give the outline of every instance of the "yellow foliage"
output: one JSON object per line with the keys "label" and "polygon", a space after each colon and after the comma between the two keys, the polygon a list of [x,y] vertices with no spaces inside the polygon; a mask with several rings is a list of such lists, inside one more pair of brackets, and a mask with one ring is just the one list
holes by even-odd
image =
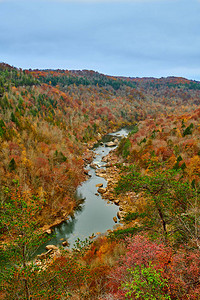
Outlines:
{"label": "yellow foliage", "polygon": [[167,164],[169,168],[173,167],[176,162],[176,157],[174,154],[169,158],[168,163],[169,164]]}
{"label": "yellow foliage", "polygon": [[27,189],[23,191],[23,198],[24,198],[26,202],[30,201],[30,200],[32,197],[32,191],[29,189]]}
{"label": "yellow foliage", "polygon": [[177,128],[176,132],[177,130],[177,135],[178,137],[182,137],[182,135],[179,129]]}
{"label": "yellow foliage", "polygon": [[188,164],[186,171],[187,169],[187,173],[190,179],[192,179],[196,178],[197,175],[199,178],[200,172],[200,157],[198,155],[194,155],[196,156],[193,156],[190,160],[189,166]]}
{"label": "yellow foliage", "polygon": [[42,186],[38,188],[38,195],[42,200],[45,196],[45,192]]}
{"label": "yellow foliage", "polygon": [[151,160],[153,162],[158,162],[159,161],[159,157],[155,156],[156,157],[152,157]]}
{"label": "yellow foliage", "polygon": [[26,165],[27,158],[26,155],[26,151],[25,148],[22,152],[21,157],[21,161],[23,165]]}
{"label": "yellow foliage", "polygon": [[21,162],[24,167],[31,168],[33,164],[32,165],[32,161],[27,158],[27,154],[25,149],[24,146],[21,154]]}
{"label": "yellow foliage", "polygon": [[109,252],[110,245],[108,244],[104,244],[100,247],[99,251],[99,255],[105,254],[108,250]]}

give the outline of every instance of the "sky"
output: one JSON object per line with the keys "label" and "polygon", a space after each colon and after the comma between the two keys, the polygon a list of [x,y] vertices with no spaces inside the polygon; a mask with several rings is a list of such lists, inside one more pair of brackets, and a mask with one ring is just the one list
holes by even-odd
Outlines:
{"label": "sky", "polygon": [[18,68],[27,69],[60,69],[77,70],[87,69],[110,75],[134,77],[155,77],[178,76],[196,80],[200,80],[200,0],[65,0],[0,0],[0,62],[5,62]]}

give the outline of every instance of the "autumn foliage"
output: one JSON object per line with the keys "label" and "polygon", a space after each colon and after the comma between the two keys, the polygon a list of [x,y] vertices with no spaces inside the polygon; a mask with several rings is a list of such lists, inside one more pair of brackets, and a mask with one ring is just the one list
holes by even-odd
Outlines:
{"label": "autumn foliage", "polygon": [[[2,273],[0,277],[0,299],[111,299],[199,299],[200,289],[200,257],[199,253],[200,211],[199,189],[200,177],[200,126],[199,121],[200,83],[183,78],[172,77],[156,79],[152,78],[129,78],[104,75],[94,71],[44,70],[22,70],[0,63],[0,132],[1,218],[0,231],[1,235]],[[126,125],[134,125],[133,129],[127,138],[122,139],[116,152],[119,157],[117,167],[121,177],[114,190],[115,197],[123,195],[124,199],[129,205],[130,210],[124,219],[125,226],[109,235],[99,237],[84,247],[73,251],[60,251],[58,255],[39,265],[30,263],[32,252],[40,245],[42,238],[40,228],[53,224],[55,220],[63,220],[72,215],[79,204],[74,196],[77,187],[86,177],[84,169],[91,158],[90,147],[106,133],[117,129]],[[8,268],[3,265],[8,258],[10,264]],[[137,197],[133,199],[133,192]]]}

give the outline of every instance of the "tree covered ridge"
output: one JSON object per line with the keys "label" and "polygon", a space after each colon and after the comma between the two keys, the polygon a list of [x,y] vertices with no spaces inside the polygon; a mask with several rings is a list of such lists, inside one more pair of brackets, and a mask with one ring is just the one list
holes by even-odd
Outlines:
{"label": "tree covered ridge", "polygon": [[[199,163],[200,159],[199,144],[200,137],[199,124],[199,109],[182,115],[161,115],[154,118],[150,117],[138,123],[136,128],[127,138],[122,140],[117,150],[119,157],[123,157],[123,162],[117,165],[122,175],[115,188],[116,195],[129,202],[130,209],[124,219],[126,224],[125,228],[114,232],[112,236],[120,240],[131,234],[128,249],[134,250],[126,252],[127,256],[122,257],[123,263],[113,273],[112,283],[117,299],[166,299],[182,299],[199,299],[200,282],[197,278],[200,274],[199,264],[200,252],[200,176]],[[161,262],[157,264],[154,260],[158,252],[153,249],[152,258],[146,256],[150,248],[146,239],[142,236],[145,232],[151,240],[153,247],[158,247],[153,243],[161,238],[166,248],[163,253],[166,258],[166,264],[163,268]],[[137,232],[139,234],[137,242],[139,243],[144,239],[144,245],[136,251],[135,245]],[[169,270],[173,270],[176,279],[169,280]],[[161,278],[163,287],[158,294],[157,284],[161,285]],[[123,283],[122,288],[118,291],[119,283]],[[133,193],[138,194],[138,198],[132,197]],[[141,254],[136,261],[137,252]],[[184,264],[185,272],[181,269]],[[187,269],[187,262],[190,269]]]}
{"label": "tree covered ridge", "polygon": [[[96,139],[97,135],[119,126],[129,121],[134,118],[129,108],[125,109],[124,112],[127,116],[125,120],[116,109],[116,99],[110,99],[109,104],[104,99],[104,94],[100,94],[100,91],[92,88],[82,93],[77,86],[65,92],[56,87],[42,83],[33,77],[30,73],[3,65],[0,76],[1,90],[1,110],[0,121],[1,155],[2,186],[8,187],[12,185],[12,179],[18,180],[27,193],[35,193],[39,196],[46,199],[46,208],[40,222],[48,222],[47,213],[50,217],[50,221],[58,215],[62,216],[64,211],[69,213],[73,211],[76,204],[73,198],[74,191],[78,184],[84,179],[83,170],[84,167],[83,154],[87,149],[85,143]],[[124,105],[122,101],[118,103],[122,110]]]}
{"label": "tree covered ridge", "polygon": [[[41,70],[21,70],[0,63],[0,127],[1,221],[0,225],[1,239],[0,255],[3,260],[0,282],[2,299],[199,299],[200,287],[199,281],[200,271],[199,240],[199,167],[200,163],[199,122],[199,83],[181,78],[142,79],[136,78],[120,78],[108,76],[91,71]],[[136,124],[134,129],[127,139],[122,140],[117,150],[120,163],[116,165],[121,173],[121,178],[116,186],[116,197],[123,196],[130,205],[130,210],[125,217],[126,225],[120,230],[115,231],[108,237],[101,237],[93,242],[79,243],[73,252],[63,251],[41,266],[30,264],[30,257],[44,237],[37,228],[52,223],[58,218],[63,219],[73,212],[77,204],[74,198],[74,192],[79,183],[85,179],[84,171],[85,159],[90,159],[88,144],[95,142],[99,135],[118,128],[127,124]],[[4,268],[4,261],[9,261],[10,267]],[[132,191],[140,197],[131,199]]]}

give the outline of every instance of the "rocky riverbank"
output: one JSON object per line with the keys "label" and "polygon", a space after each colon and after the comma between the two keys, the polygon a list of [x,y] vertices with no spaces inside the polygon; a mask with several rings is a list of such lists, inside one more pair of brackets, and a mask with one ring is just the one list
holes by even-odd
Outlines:
{"label": "rocky riverbank", "polygon": [[[65,211],[65,210],[60,211],[60,209],[57,213],[56,211],[53,217],[52,215],[53,222],[49,224],[45,224],[41,229],[42,232],[49,234],[51,234],[53,229],[57,226],[61,224],[69,219],[69,215],[74,213],[75,209],[76,211],[76,205],[75,207],[70,213]],[[88,143],[88,147],[83,155],[83,159],[84,161],[85,167],[83,170],[83,175],[85,178],[86,181],[90,176],[86,167],[89,164],[93,161],[95,154],[91,149],[93,148],[94,144],[96,141],[93,142],[89,144]]]}
{"label": "rocky riverbank", "polygon": [[[107,185],[103,180],[101,181],[105,183],[96,183],[96,191],[95,195],[99,195],[110,203],[111,202],[118,206],[119,210],[116,209],[116,215],[111,217],[116,224],[114,228],[117,228],[123,226],[127,226],[123,220],[123,219],[127,212],[134,212],[134,203],[138,199],[138,195],[134,193],[128,193],[123,195],[117,196],[115,192],[115,187],[120,177],[120,169],[116,166],[120,163],[124,165],[124,161],[117,156],[115,150],[111,150],[108,155],[102,157],[99,165],[99,159],[95,160],[95,156],[100,155],[89,149],[92,148],[91,145],[87,145],[90,146],[86,151],[84,155],[85,167],[85,171],[86,179],[89,178],[92,168],[97,176],[103,178],[107,181]],[[69,217],[67,215],[54,221],[51,225],[47,227],[43,227],[43,229],[46,233],[50,234],[53,227],[55,227],[64,221]],[[56,253],[60,254],[54,249],[49,252],[49,248],[48,251],[37,257],[39,261],[47,259]],[[95,234],[90,238],[94,238],[99,234]],[[108,231],[109,232],[113,231],[110,228]],[[118,142],[115,138],[115,143],[119,143]],[[103,161],[103,166],[99,167],[100,164],[101,166]],[[63,245],[65,247],[69,245]]]}
{"label": "rocky riverbank", "polygon": [[[116,165],[120,163],[126,166],[122,158],[120,159],[116,154],[116,150],[111,150],[108,155],[103,158],[103,161],[106,162],[105,168],[96,169],[96,175],[103,178],[107,181],[107,188],[100,187],[96,190],[102,195],[100,196],[105,199],[114,203],[114,204],[119,206],[119,210],[117,214],[117,219],[115,216],[113,219],[116,224],[118,217],[120,224],[125,225],[125,223],[123,220],[124,216],[129,212],[131,213],[140,211],[140,207],[144,206],[144,200],[142,196],[133,192],[128,192],[124,194],[120,195],[116,195],[115,191],[115,187],[117,183],[120,178],[120,169]],[[137,221],[134,221],[134,225],[136,225]]]}
{"label": "rocky riverbank", "polygon": [[[126,195],[118,197],[116,196],[114,188],[117,183],[119,179],[119,171],[116,165],[119,161],[119,159],[115,153],[115,150],[111,150],[111,147],[116,147],[119,142],[120,137],[127,133],[121,129],[122,132],[118,132],[114,135],[107,136],[103,139],[98,142],[92,142],[87,144],[85,150],[83,157],[85,163],[85,167],[83,170],[86,181],[89,177],[93,177],[88,182],[85,189],[85,183],[83,183],[83,195],[81,191],[80,195],[87,199],[87,194],[90,195],[87,191],[93,191],[95,200],[91,199],[92,203],[91,203],[90,207],[94,207],[93,201],[98,201],[96,196],[100,195],[105,199],[119,207],[119,209],[113,206],[109,206],[114,208],[114,214],[111,214],[110,221],[106,221],[109,227],[102,229],[101,222],[99,227],[101,229],[96,231],[106,232],[107,228],[112,228],[113,227],[112,218],[115,223],[118,223],[115,228],[120,225],[123,225],[123,218],[127,212],[132,211],[133,207],[129,200],[136,197],[136,195],[128,195],[128,200]],[[43,231],[50,235],[52,229],[56,227],[65,221],[70,217],[63,211],[62,215],[57,216],[57,218],[53,220],[52,224],[43,227]],[[97,204],[98,207],[102,209],[102,211],[98,210],[100,215],[101,213],[103,219],[104,217],[103,206],[106,207],[105,203],[102,205]],[[97,176],[104,177],[103,184],[99,184],[99,180]],[[83,234],[81,227],[78,232],[79,235]],[[96,209],[91,216],[91,219],[96,213]],[[93,151],[94,144],[96,144],[96,150]],[[87,211],[88,215],[91,214],[89,209]],[[124,163],[122,159],[121,159],[120,163]],[[57,244],[57,240],[52,242]],[[93,185],[89,184],[94,181]],[[70,218],[69,224],[72,223]],[[83,225],[85,222],[83,217]],[[70,244],[74,243],[70,240]],[[99,135],[97,139],[101,138]],[[89,232],[87,236],[91,235]],[[96,192],[94,187],[96,186]],[[105,184],[105,180],[107,181]],[[105,201],[101,201],[102,203]],[[94,225],[98,228],[98,226]],[[63,230],[67,230],[67,228]],[[107,208],[106,213],[107,215]]]}

